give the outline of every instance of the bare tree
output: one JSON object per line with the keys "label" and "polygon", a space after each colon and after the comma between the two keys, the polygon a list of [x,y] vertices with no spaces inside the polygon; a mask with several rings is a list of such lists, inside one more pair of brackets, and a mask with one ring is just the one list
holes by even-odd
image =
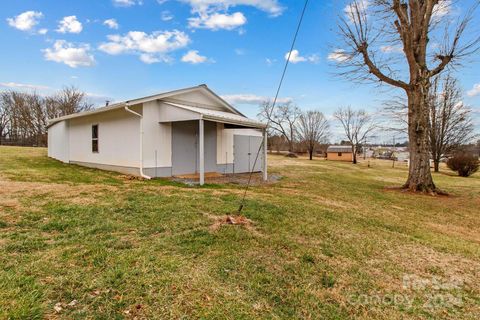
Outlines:
{"label": "bare tree", "polygon": [[322,112],[318,111],[307,111],[301,113],[298,123],[298,133],[300,140],[305,144],[307,149],[309,153],[309,159],[312,160],[315,150],[318,145],[326,140],[328,133],[329,128],[329,124]]}
{"label": "bare tree", "polygon": [[49,116],[59,117],[67,115],[74,113],[86,111],[93,109],[93,104],[89,103],[86,98],[87,98],[86,93],[83,92],[72,86],[68,87],[64,87],[60,92],[58,92],[55,96],[51,97],[53,104],[55,105],[52,111],[55,113]]}
{"label": "bare tree", "polygon": [[384,101],[379,113],[382,120],[381,126],[384,130],[392,132],[395,134],[408,135],[408,105],[406,97],[403,95],[396,95]]}
{"label": "bare tree", "polygon": [[10,114],[10,109],[9,96],[7,93],[3,92],[0,95],[0,145],[2,144],[2,140],[6,138],[9,134],[10,123],[11,119]]}
{"label": "bare tree", "polygon": [[438,172],[441,159],[448,154],[453,152],[461,146],[470,142],[475,138],[474,131],[474,127],[471,116],[471,109],[462,102],[462,90],[458,87],[456,79],[448,75],[443,79],[437,76],[434,80],[431,88],[429,106],[430,104],[430,149],[434,164],[434,171]]}
{"label": "bare tree", "polygon": [[[448,66],[458,65],[461,59],[476,52],[479,47],[479,37],[465,31],[472,20],[474,11],[478,5],[478,0],[455,27],[448,16],[449,6],[452,2],[447,0],[376,0],[370,1],[354,0],[346,9],[346,17],[342,18],[338,28],[345,45],[336,51],[331,58],[338,61],[343,75],[350,79],[360,81],[373,81],[387,84],[405,91],[408,102],[408,130],[410,153],[409,175],[404,187],[414,191],[433,192],[437,189],[431,175],[429,163],[429,116],[428,95],[432,78],[441,73]],[[403,81],[399,74],[408,74],[408,78]]]}
{"label": "bare tree", "polygon": [[292,153],[295,151],[294,148],[297,135],[297,130],[296,126],[301,113],[299,108],[291,103],[287,103],[279,106],[274,106],[269,102],[264,102],[260,107],[260,112],[258,116],[265,121],[269,122],[269,128],[274,132],[276,132],[283,136],[287,141],[289,146],[289,152]]}
{"label": "bare tree", "polygon": [[31,93],[12,91],[0,92],[0,143],[7,143],[17,145],[46,146],[47,142],[47,130],[46,128],[48,119],[86,110],[90,110],[93,106],[86,99],[86,95],[75,88],[71,87],[67,87],[57,94],[53,96],[43,97],[35,92]]}
{"label": "bare tree", "polygon": [[[458,87],[457,80],[448,73],[445,77],[437,76],[432,79],[428,100],[429,112],[429,151],[434,163],[434,171],[438,172],[441,159],[462,146],[472,141],[476,136],[474,133],[474,126],[471,115],[472,111],[468,106],[463,103],[463,97],[462,90]],[[408,106],[405,98],[396,96],[393,100],[387,102],[385,108],[387,118],[389,122],[389,129],[402,132],[407,132],[408,124]]]}
{"label": "bare tree", "polygon": [[334,117],[340,122],[344,130],[346,137],[350,143],[352,147],[353,159],[353,163],[356,164],[357,162],[357,153],[360,147],[362,142],[365,141],[366,136],[374,130],[374,126],[372,121],[372,117],[365,110],[361,110],[355,111],[350,106],[345,108],[340,108],[334,113]]}

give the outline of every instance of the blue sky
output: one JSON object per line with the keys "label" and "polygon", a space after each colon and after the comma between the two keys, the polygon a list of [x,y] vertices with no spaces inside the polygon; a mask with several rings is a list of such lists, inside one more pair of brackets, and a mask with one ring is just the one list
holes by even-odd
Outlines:
{"label": "blue sky", "polygon": [[[109,99],[118,101],[152,94],[158,92],[205,83],[220,95],[227,96],[242,112],[254,118],[258,109],[258,101],[274,94],[303,2],[298,0],[98,0],[73,1],[43,0],[3,1],[0,5],[0,89],[13,88],[49,92],[67,85],[73,85],[90,94],[97,101]],[[355,108],[377,109],[385,95],[383,90],[367,85],[353,84],[335,75],[335,69],[327,57],[335,49],[337,17],[343,15],[347,1],[318,1],[311,1],[295,49],[299,51],[289,69],[280,97],[291,99],[303,109],[318,109],[329,115],[339,106],[351,105]],[[466,95],[464,100],[478,112],[480,103],[480,59],[474,59],[472,63],[457,72]],[[470,0],[454,2],[456,14],[466,9]],[[476,12],[476,24],[480,23],[480,14]]]}

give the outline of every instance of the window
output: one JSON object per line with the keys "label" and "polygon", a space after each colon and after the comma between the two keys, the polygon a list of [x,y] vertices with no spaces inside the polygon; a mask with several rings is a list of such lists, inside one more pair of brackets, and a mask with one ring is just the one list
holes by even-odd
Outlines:
{"label": "window", "polygon": [[98,125],[92,125],[92,152],[94,153],[98,153]]}
{"label": "window", "polygon": [[338,152],[338,156],[341,157],[342,156],[342,152]]}

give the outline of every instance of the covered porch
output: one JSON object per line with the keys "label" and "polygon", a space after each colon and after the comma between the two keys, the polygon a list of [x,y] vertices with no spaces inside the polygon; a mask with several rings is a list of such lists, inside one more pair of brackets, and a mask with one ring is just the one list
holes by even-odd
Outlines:
{"label": "covered porch", "polygon": [[267,181],[266,128],[264,124],[239,115],[221,111],[197,107],[171,102],[165,102],[160,111],[159,123],[171,123],[172,129],[172,176],[198,178],[200,185],[204,185],[206,176],[215,176],[223,173],[261,171],[263,180]]}

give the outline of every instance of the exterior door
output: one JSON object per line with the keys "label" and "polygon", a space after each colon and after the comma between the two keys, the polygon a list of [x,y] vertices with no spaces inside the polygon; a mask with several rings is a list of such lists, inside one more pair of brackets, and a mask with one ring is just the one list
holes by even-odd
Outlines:
{"label": "exterior door", "polygon": [[234,135],[234,173],[244,173],[253,171],[255,172],[262,171],[263,155],[262,149],[259,154],[254,168],[255,159],[262,143],[263,137],[250,136]]}
{"label": "exterior door", "polygon": [[186,122],[172,122],[172,175],[193,174],[197,172],[198,164],[198,126],[199,128],[198,121],[190,121]]}
{"label": "exterior door", "polygon": [[[185,121],[181,122],[172,122],[172,175],[194,174],[199,172],[199,121]],[[217,138],[216,123],[207,121],[204,122],[204,150],[205,172],[217,172],[217,144]]]}

